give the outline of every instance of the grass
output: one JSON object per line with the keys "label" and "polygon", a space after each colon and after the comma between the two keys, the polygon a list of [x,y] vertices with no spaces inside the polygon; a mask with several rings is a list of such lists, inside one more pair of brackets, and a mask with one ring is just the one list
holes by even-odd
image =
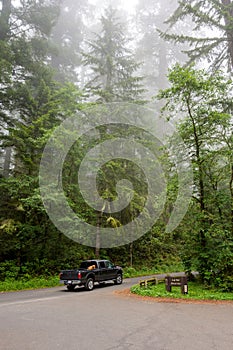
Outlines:
{"label": "grass", "polygon": [[23,278],[18,280],[10,278],[2,282],[0,282],[0,292],[18,291],[21,290],[37,289],[41,288],[54,287],[59,285],[59,277],[57,276],[49,276],[51,277],[47,277],[27,278]]}
{"label": "grass", "polygon": [[135,285],[131,288],[131,292],[138,295],[154,297],[167,298],[180,298],[184,299],[207,300],[233,300],[233,292],[223,292],[213,288],[208,288],[197,282],[188,282],[188,294],[183,295],[181,292],[180,287],[172,287],[172,292],[167,292],[165,288],[165,283],[160,283],[156,286],[140,287],[140,285]]}

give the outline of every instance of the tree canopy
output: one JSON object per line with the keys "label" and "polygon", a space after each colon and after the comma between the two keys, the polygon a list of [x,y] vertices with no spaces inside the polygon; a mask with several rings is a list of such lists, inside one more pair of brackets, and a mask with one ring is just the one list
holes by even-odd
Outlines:
{"label": "tree canopy", "polygon": [[218,1],[214,0],[204,0],[206,1],[192,0],[186,1],[180,0],[177,8],[171,16],[166,21],[170,26],[171,29],[176,23],[190,19],[193,26],[191,34],[174,31],[173,33],[169,33],[169,31],[165,31],[162,35],[166,39],[184,43],[187,42],[191,48],[185,51],[188,55],[191,61],[195,61],[207,58],[211,67],[217,69],[227,66],[229,71],[232,72],[233,64],[233,37],[232,33],[233,19],[233,2],[230,0],[222,0]]}

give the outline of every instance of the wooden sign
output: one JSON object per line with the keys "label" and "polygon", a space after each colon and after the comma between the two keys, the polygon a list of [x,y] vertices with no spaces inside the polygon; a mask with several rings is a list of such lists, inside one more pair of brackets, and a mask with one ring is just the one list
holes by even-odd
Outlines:
{"label": "wooden sign", "polygon": [[175,288],[176,286],[181,287],[181,293],[184,294],[188,294],[188,281],[187,276],[179,276],[175,277],[167,276],[165,278],[165,282],[166,290],[171,293],[173,285]]}

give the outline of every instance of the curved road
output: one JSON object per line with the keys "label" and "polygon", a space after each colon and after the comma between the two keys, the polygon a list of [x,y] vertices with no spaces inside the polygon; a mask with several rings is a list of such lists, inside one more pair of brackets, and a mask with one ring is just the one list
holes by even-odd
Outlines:
{"label": "curved road", "polygon": [[188,304],[162,303],[117,295],[114,291],[128,288],[140,279],[136,279],[126,279],[122,285],[118,286],[109,283],[102,287],[96,287],[92,292],[87,292],[83,289],[78,289],[73,292],[67,292],[64,286],[48,289],[0,294],[0,350],[53,350],[57,349],[82,350],[179,350],[231,350],[233,346],[233,304]]}

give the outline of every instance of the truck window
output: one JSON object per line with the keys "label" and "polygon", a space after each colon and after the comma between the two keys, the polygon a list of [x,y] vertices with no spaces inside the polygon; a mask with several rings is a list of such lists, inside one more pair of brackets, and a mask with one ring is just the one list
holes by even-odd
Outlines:
{"label": "truck window", "polygon": [[99,263],[99,267],[101,268],[105,268],[106,266],[105,267],[105,263],[106,262],[102,261],[100,262]]}
{"label": "truck window", "polygon": [[95,268],[97,268],[96,261],[91,261],[90,265],[91,265]]}
{"label": "truck window", "polygon": [[88,265],[88,263],[86,262],[82,262],[80,266],[80,268],[82,268],[87,269]]}
{"label": "truck window", "polygon": [[97,268],[96,263],[96,261],[85,261],[81,263],[80,268],[88,269],[91,265],[94,269],[94,265],[96,269]]}
{"label": "truck window", "polygon": [[106,261],[105,264],[107,268],[113,268],[114,266],[110,261]]}

